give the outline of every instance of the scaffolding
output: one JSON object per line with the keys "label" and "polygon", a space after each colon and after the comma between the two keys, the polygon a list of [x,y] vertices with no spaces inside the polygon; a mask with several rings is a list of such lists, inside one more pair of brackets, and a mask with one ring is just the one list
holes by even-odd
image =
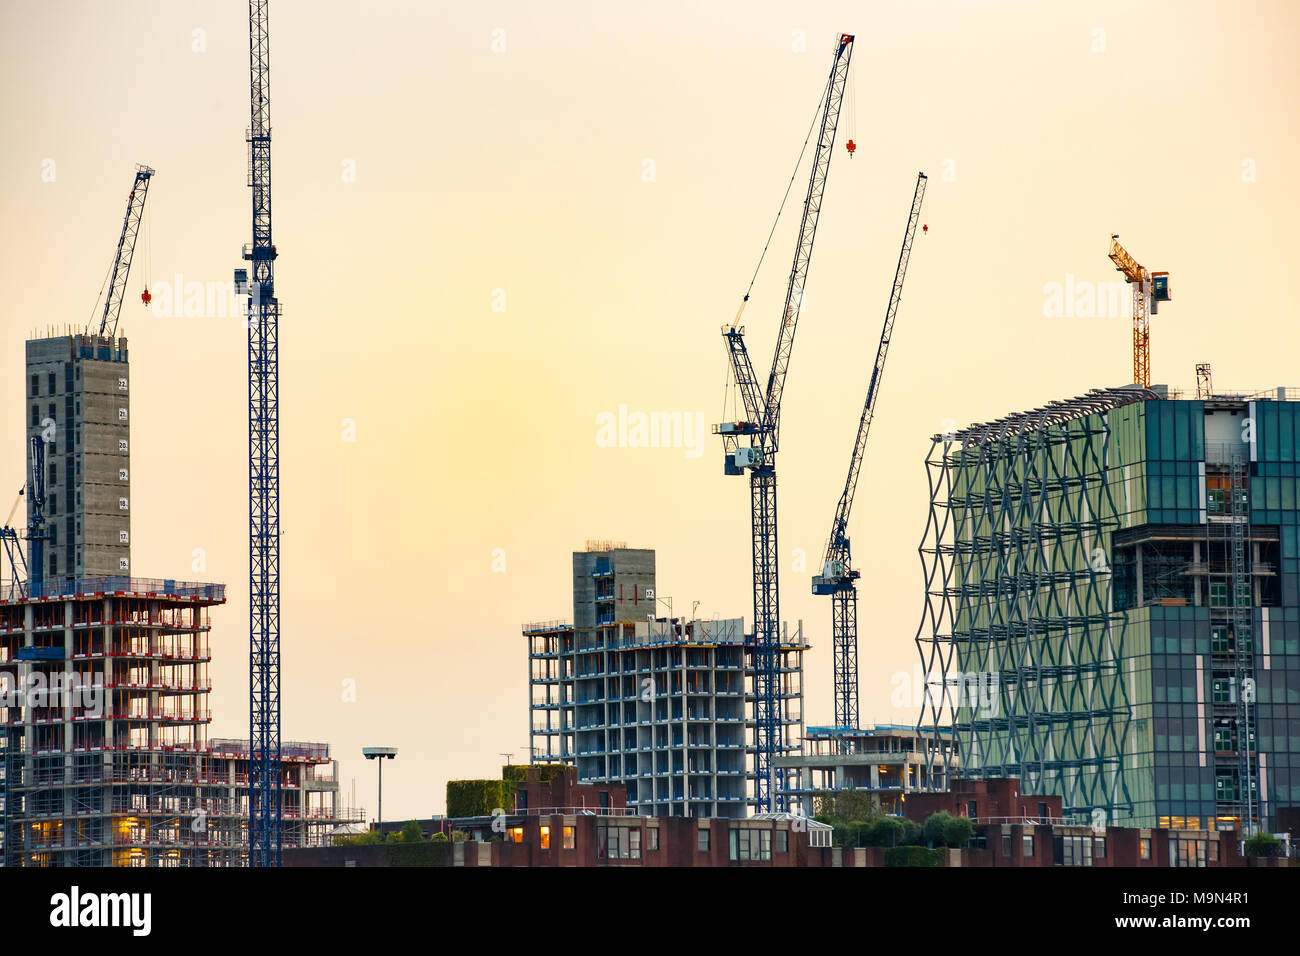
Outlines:
{"label": "scaffolding", "polygon": [[927,460],[930,495],[929,517],[920,550],[927,596],[916,640],[927,682],[918,728],[932,747],[951,728],[953,746],[939,758],[961,753],[961,764],[933,777],[1019,778],[1023,793],[1061,793],[1066,814],[1091,819],[1099,808],[1111,819],[1132,809],[1122,761],[1132,713],[1121,670],[1127,618],[1113,609],[1109,538],[1119,522],[1108,476],[1109,410],[1158,396],[1146,388],[1106,389],[934,438]]}
{"label": "scaffolding", "polygon": [[[0,724],[4,774],[0,831],[5,866],[239,866],[248,864],[249,742],[209,738],[209,607],[225,602],[220,587],[133,579],[89,582],[77,593],[53,598],[0,601]],[[358,816],[336,810],[337,773],[325,744],[286,744],[277,770],[284,793],[285,846],[324,846],[333,828]]]}

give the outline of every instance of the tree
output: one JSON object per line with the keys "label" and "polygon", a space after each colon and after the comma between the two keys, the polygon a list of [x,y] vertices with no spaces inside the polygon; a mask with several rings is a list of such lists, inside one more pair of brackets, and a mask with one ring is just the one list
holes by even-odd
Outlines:
{"label": "tree", "polygon": [[816,817],[827,822],[871,822],[881,816],[874,797],[870,793],[863,791],[848,790],[837,793],[826,793],[816,798]]}
{"label": "tree", "polygon": [[418,822],[414,820],[410,820],[402,827],[400,839],[404,843],[418,843],[425,842],[422,830]]}
{"label": "tree", "polygon": [[950,816],[944,827],[944,840],[949,847],[962,847],[969,843],[973,836],[974,827],[970,819],[964,816]]}
{"label": "tree", "polygon": [[938,811],[927,818],[923,826],[923,833],[926,844],[932,848],[944,845],[946,841],[945,832],[947,824],[952,816],[946,811]]}

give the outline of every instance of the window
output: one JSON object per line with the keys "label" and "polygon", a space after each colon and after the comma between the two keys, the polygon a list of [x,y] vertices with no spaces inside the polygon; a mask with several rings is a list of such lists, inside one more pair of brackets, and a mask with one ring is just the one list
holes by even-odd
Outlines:
{"label": "window", "polygon": [[697,829],[697,852],[709,852],[710,848],[710,830],[704,826]]}
{"label": "window", "polygon": [[1094,859],[1098,860],[1102,860],[1106,858],[1106,837],[1099,837],[1095,839],[1094,855]]}
{"label": "window", "polygon": [[598,857],[602,855],[609,859],[641,859],[641,833],[639,827],[617,826],[602,826],[598,831]]}
{"label": "window", "polygon": [[1039,822],[1046,822],[1048,817],[1048,804],[1045,802],[1039,802],[1038,807]]}
{"label": "window", "polygon": [[810,827],[808,832],[809,838],[809,846],[819,848],[830,847],[832,843],[832,835],[833,829],[828,826]]}
{"label": "window", "polygon": [[1060,842],[1060,863],[1065,866],[1092,866],[1092,858],[1093,838],[1089,836],[1075,835],[1065,835],[1058,838]]}
{"label": "window", "polygon": [[39,375],[32,375],[31,380],[31,386],[30,397],[36,397],[39,395]]}
{"label": "window", "polygon": [[49,530],[49,540],[52,545],[57,546],[58,542],[58,524],[53,524]]}
{"label": "window", "polygon": [[47,503],[47,516],[55,514],[58,512],[57,494],[50,494]]}
{"label": "window", "polygon": [[775,835],[775,852],[783,854],[788,852],[788,842],[789,832],[785,829],[778,829]]}
{"label": "window", "polygon": [[36,427],[40,425],[39,406],[33,404],[31,411],[31,426]]}
{"label": "window", "polygon": [[977,817],[977,803],[974,799],[968,802],[967,809],[967,815],[971,820],[975,820]]}
{"label": "window", "polygon": [[1030,833],[1026,833],[1022,835],[1022,857],[1031,857],[1035,856],[1034,834]]}
{"label": "window", "polygon": [[57,554],[52,552],[50,556],[50,575],[57,575],[58,571],[58,565]]}
{"label": "window", "polygon": [[563,849],[570,850],[574,849],[576,844],[575,835],[575,826],[563,826]]}
{"label": "window", "polygon": [[744,828],[739,827],[730,831],[730,859],[734,862],[771,861],[771,830],[748,827]]}
{"label": "window", "polygon": [[1219,582],[1209,584],[1210,607],[1224,607],[1228,606],[1228,587],[1227,583]]}
{"label": "window", "polygon": [[1139,855],[1140,859],[1145,860],[1151,859],[1151,840],[1148,838],[1139,838]]}
{"label": "window", "polygon": [[1005,858],[1009,858],[1012,854],[1012,836],[1010,832],[1004,831],[1001,835],[1001,855]]}
{"label": "window", "polygon": [[1236,643],[1244,653],[1253,653],[1252,634],[1250,626],[1242,626],[1237,638]]}
{"label": "window", "polygon": [[550,830],[549,826],[540,826],[539,835],[540,848],[543,850],[549,850],[550,846]]}
{"label": "window", "polygon": [[58,467],[57,462],[50,462],[50,477],[49,481],[51,485],[58,485]]}
{"label": "window", "polygon": [[658,851],[660,846],[659,841],[659,831],[658,827],[648,827],[646,833],[646,847],[648,851]]}

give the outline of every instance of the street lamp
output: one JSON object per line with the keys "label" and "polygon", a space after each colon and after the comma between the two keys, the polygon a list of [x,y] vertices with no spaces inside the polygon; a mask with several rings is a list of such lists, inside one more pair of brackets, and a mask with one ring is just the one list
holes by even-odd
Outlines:
{"label": "street lamp", "polygon": [[379,760],[379,796],[378,821],[377,825],[380,838],[383,839],[382,826],[382,773],[383,759],[395,759],[397,752],[397,748],[389,747],[368,747],[363,749],[363,754],[366,760]]}

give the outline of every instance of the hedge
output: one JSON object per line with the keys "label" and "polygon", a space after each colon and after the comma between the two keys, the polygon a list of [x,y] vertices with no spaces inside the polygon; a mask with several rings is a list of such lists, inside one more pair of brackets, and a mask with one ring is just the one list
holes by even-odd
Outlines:
{"label": "hedge", "polygon": [[436,842],[410,843],[394,843],[386,846],[390,866],[428,867],[435,866],[448,866],[450,862],[451,844],[444,841]]}
{"label": "hedge", "polygon": [[448,817],[455,818],[490,816],[495,808],[500,808],[508,812],[513,811],[514,801],[514,787],[501,780],[453,780],[446,783],[446,804]]}
{"label": "hedge", "polygon": [[936,867],[942,865],[947,851],[941,849],[931,850],[921,846],[898,846],[885,849],[885,866],[890,867]]}

